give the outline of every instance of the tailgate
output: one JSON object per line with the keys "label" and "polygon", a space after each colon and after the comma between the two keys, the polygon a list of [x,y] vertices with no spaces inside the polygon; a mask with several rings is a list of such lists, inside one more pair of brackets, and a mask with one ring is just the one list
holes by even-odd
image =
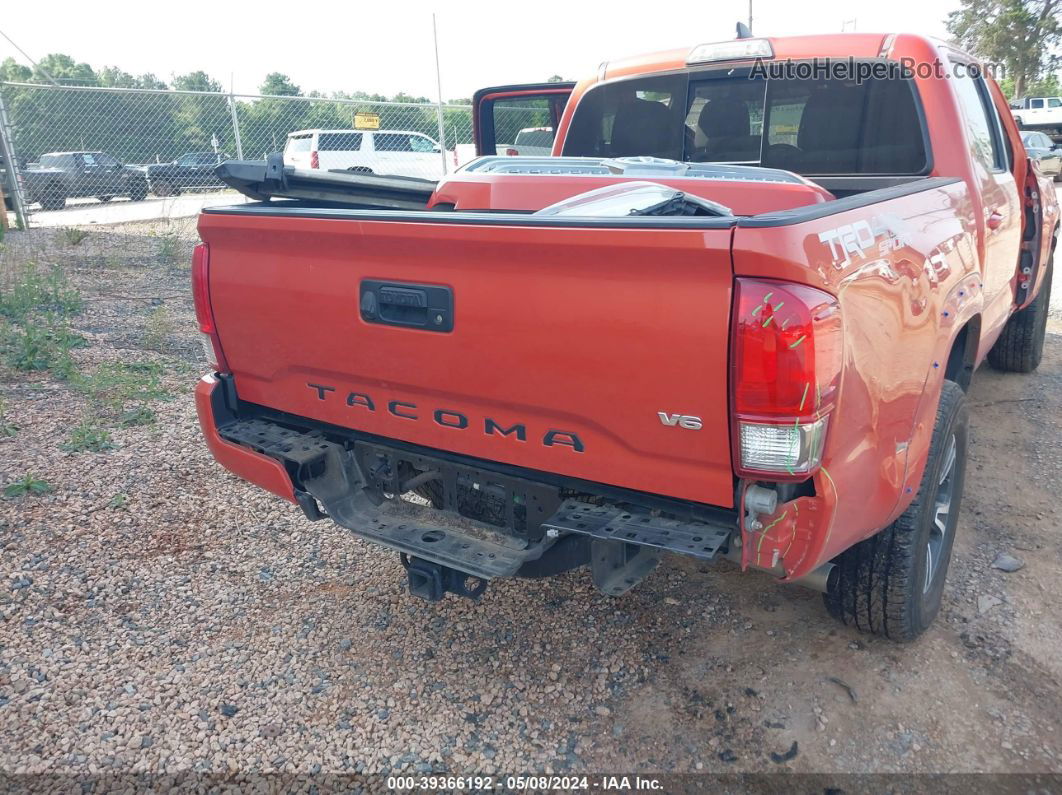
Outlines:
{"label": "tailgate", "polygon": [[[727,383],[731,290],[730,229],[723,226],[635,228],[545,225],[537,221],[424,220],[350,211],[319,218],[283,210],[244,212],[235,209],[208,211],[200,218],[200,235],[210,246],[210,295],[220,340],[242,400],[313,419],[427,447],[576,478],[727,507],[733,504]],[[416,320],[425,297],[447,315],[440,331],[373,322],[373,303],[363,304],[367,288],[396,302],[380,314]]]}

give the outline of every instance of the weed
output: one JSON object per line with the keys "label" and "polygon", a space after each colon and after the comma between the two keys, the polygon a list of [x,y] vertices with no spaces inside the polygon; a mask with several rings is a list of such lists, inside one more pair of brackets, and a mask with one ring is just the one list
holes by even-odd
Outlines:
{"label": "weed", "polygon": [[143,341],[146,348],[153,350],[164,351],[168,345],[168,341],[175,329],[171,314],[165,305],[160,305],[151,312],[146,321]]}
{"label": "weed", "polygon": [[52,489],[51,485],[45,481],[37,478],[33,475],[27,474],[20,479],[8,484],[4,489],[4,496],[8,498],[18,498],[27,495],[42,495],[50,493]]}
{"label": "weed", "polygon": [[98,452],[113,449],[115,445],[109,431],[99,425],[95,419],[87,418],[77,426],[73,428],[67,441],[61,445],[62,449],[68,452],[81,452],[85,451]]}
{"label": "weed", "polygon": [[123,493],[119,493],[112,496],[108,503],[108,508],[119,510],[126,510],[128,503],[128,495]]}
{"label": "weed", "polygon": [[85,230],[75,227],[64,227],[60,229],[60,237],[66,244],[73,247],[78,245],[90,234]]}
{"label": "weed", "polygon": [[112,362],[101,364],[91,375],[80,375],[75,378],[75,387],[87,395],[98,408],[113,417],[122,417],[128,403],[140,404],[148,401],[170,398],[170,394],[162,385],[161,378],[163,366],[150,362]]}
{"label": "weed", "polygon": [[60,269],[56,267],[43,273],[35,264],[31,263],[19,268],[14,277],[13,283],[0,290],[0,315],[16,322],[23,322],[36,313],[46,313],[65,317],[75,315],[83,309],[83,300],[78,290],[70,285]]}
{"label": "weed", "polygon": [[0,438],[9,438],[15,436],[19,430],[17,426],[8,420],[6,414],[6,402],[0,397]]}
{"label": "weed", "polygon": [[166,264],[172,264],[176,262],[181,248],[181,238],[179,232],[175,230],[168,229],[157,233],[158,241],[158,256],[159,260]]}
{"label": "weed", "polygon": [[58,377],[65,380],[72,376],[75,370],[70,351],[85,344],[84,339],[69,329],[63,321],[54,317],[45,317],[23,325],[3,324],[0,328],[0,357],[7,366],[24,372],[50,370]]}
{"label": "weed", "polygon": [[125,411],[118,418],[119,424],[123,427],[129,427],[149,425],[154,424],[156,419],[156,415],[154,411],[146,406],[141,405]]}

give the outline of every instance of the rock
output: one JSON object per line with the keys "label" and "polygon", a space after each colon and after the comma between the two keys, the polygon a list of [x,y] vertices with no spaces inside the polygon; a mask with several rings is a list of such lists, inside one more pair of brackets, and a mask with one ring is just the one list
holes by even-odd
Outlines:
{"label": "rock", "polygon": [[595,706],[595,713],[600,716],[605,717],[609,716],[612,713],[609,707],[603,705]]}
{"label": "rock", "polygon": [[1023,560],[1003,552],[999,552],[991,564],[992,568],[998,569],[1007,573],[1015,572],[1023,568],[1026,564]]}
{"label": "rock", "polygon": [[260,728],[259,734],[266,739],[274,739],[280,736],[283,732],[283,728],[281,724],[275,723],[270,723]]}
{"label": "rock", "polygon": [[995,607],[1004,604],[1002,600],[994,596],[987,594],[982,594],[978,599],[977,606],[979,614],[984,614]]}
{"label": "rock", "polygon": [[220,705],[219,710],[224,717],[232,717],[236,715],[239,710],[237,706],[230,704],[224,703]]}

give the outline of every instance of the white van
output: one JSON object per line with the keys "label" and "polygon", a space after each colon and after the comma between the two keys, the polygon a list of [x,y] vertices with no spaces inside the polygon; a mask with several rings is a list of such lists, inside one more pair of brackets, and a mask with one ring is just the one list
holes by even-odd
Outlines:
{"label": "white van", "polygon": [[[435,140],[419,132],[395,130],[332,130],[308,129],[289,133],[284,152],[284,164],[303,169],[342,170],[381,175],[393,175],[437,179],[444,175],[444,166],[440,148]],[[452,167],[452,156],[447,156],[447,169]]]}

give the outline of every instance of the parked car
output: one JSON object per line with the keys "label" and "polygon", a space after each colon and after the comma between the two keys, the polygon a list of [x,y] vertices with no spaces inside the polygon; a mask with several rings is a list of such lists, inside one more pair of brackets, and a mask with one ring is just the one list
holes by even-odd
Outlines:
{"label": "parked car", "polygon": [[[345,170],[368,174],[416,177],[433,179],[443,175],[444,169],[439,143],[428,136],[418,132],[397,130],[360,131],[352,130],[318,130],[299,130],[288,134],[284,155],[285,163],[302,169]],[[454,160],[451,154],[447,159],[448,164]]]}
{"label": "parked car", "polygon": [[1054,177],[1055,181],[1062,181],[1062,144],[1056,143],[1044,133],[1036,131],[1026,131],[1021,134],[1022,141],[1030,158],[1036,161],[1043,173]]}
{"label": "parked car", "polygon": [[[478,599],[492,577],[547,577],[582,565],[605,594],[621,595],[651,573],[666,551],[707,563],[719,558],[823,591],[828,612],[847,624],[900,641],[918,637],[938,613],[959,521],[969,445],[967,389],[983,359],[1002,371],[1029,373],[1041,363],[1060,215],[1054,189],[1031,164],[1001,90],[982,70],[949,68],[954,80],[885,68],[860,81],[836,72],[809,80],[782,68],[768,79],[753,70],[828,56],[862,62],[977,64],[973,57],[936,40],[914,35],[834,35],[718,42],[605,65],[581,83],[483,89],[475,96],[475,119],[490,120],[495,101],[539,95],[560,108],[557,158],[481,157],[438,183],[423,209],[381,211],[365,202],[367,184],[346,208],[335,201],[336,175],[319,175],[332,201],[260,202],[204,209],[191,270],[198,322],[211,354],[211,369],[195,390],[206,443],[220,464],[301,508],[309,520],[331,519],[361,539],[399,551],[412,594],[434,601],[451,592]],[[275,163],[249,192],[261,199],[288,177]],[[492,123],[477,125],[477,151],[495,153]],[[395,191],[381,185],[381,207]]]}
{"label": "parked car", "polygon": [[177,195],[184,189],[220,188],[222,184],[215,174],[216,167],[222,162],[231,159],[231,155],[215,152],[193,152],[183,154],[173,162],[160,164],[149,164],[144,167],[150,192],[158,196],[166,196]]}
{"label": "parked car", "polygon": [[126,196],[135,201],[143,200],[147,194],[147,181],[144,172],[124,165],[107,153],[96,151],[56,152],[42,155],[39,162],[21,170],[27,203],[39,202],[44,210],[58,210],[64,207],[68,198],[95,197],[104,203],[117,196]]}
{"label": "parked car", "polygon": [[1012,112],[1016,122],[1021,130],[1030,129],[1045,130],[1057,135],[1062,135],[1062,97],[1033,97],[1020,100],[1012,105]]}
{"label": "parked car", "polygon": [[514,144],[497,144],[497,154],[507,156],[542,156],[551,154],[554,140],[554,132],[552,127],[530,127],[518,131]]}

